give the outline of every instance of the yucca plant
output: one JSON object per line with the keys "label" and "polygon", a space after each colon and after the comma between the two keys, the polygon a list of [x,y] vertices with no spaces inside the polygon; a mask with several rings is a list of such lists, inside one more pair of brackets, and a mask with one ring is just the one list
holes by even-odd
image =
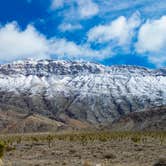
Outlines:
{"label": "yucca plant", "polygon": [[0,166],[3,165],[2,158],[4,155],[5,150],[5,146],[4,142],[0,141]]}
{"label": "yucca plant", "polygon": [[53,136],[52,135],[48,135],[47,138],[48,143],[48,147],[51,148],[51,143],[53,140]]}
{"label": "yucca plant", "polygon": [[0,159],[4,156],[5,146],[4,142],[0,141]]}

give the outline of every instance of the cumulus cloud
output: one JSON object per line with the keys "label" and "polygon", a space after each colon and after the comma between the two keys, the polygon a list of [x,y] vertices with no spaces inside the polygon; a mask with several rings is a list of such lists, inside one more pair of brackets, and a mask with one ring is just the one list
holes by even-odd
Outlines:
{"label": "cumulus cloud", "polygon": [[81,0],[77,1],[79,9],[78,8],[81,18],[86,18],[94,16],[99,12],[99,8],[98,5],[91,0]]}
{"label": "cumulus cloud", "polygon": [[89,31],[87,35],[88,37],[88,41],[93,42],[101,43],[105,42],[116,41],[118,45],[122,46],[130,43],[133,36],[134,36],[134,32],[137,27],[139,27],[139,26],[141,22],[140,18],[139,13],[136,13],[131,16],[131,17],[127,19],[126,17],[122,16],[121,16],[114,20],[109,24],[105,25],[100,25],[93,28]]}
{"label": "cumulus cloud", "polygon": [[51,48],[52,52],[59,57],[73,59],[91,59],[95,58],[99,59],[103,59],[107,57],[112,55],[111,49],[107,48],[108,49],[95,50],[91,49],[89,45],[86,44],[82,45],[78,45],[73,42],[69,41],[68,41],[65,39],[58,39],[54,38],[53,40],[52,38]]}
{"label": "cumulus cloud", "polygon": [[97,4],[91,0],[72,0],[68,1],[62,0],[52,0],[51,7],[52,10],[56,10],[62,8],[66,5],[69,7],[69,10],[65,11],[68,12],[65,14],[69,15],[73,15],[73,9],[74,7],[74,12],[76,17],[81,19],[90,18],[94,16],[99,13],[99,8]]}
{"label": "cumulus cloud", "polygon": [[166,58],[166,16],[162,16],[160,19],[154,20],[149,20],[144,24],[142,26],[139,31],[138,36],[138,41],[135,46],[136,46],[136,49],[137,53],[148,56],[149,61],[155,64],[159,67],[166,63]]}
{"label": "cumulus cloud", "polygon": [[12,22],[2,27],[0,27],[0,61],[10,61],[20,59],[32,58],[35,59],[42,59],[54,57],[59,57],[63,58],[67,57],[67,58],[71,59],[75,58],[76,59],[96,58],[101,59],[107,56],[111,55],[111,50],[105,49],[107,50],[95,50],[91,49],[89,45],[83,44],[85,45],[78,45],[73,42],[69,41],[65,39],[53,38],[48,39],[43,35],[36,30],[32,25],[27,26],[26,30],[21,30],[16,22]]}
{"label": "cumulus cloud", "polygon": [[136,48],[138,53],[151,52],[158,52],[166,46],[166,16],[164,16],[157,20],[151,20],[153,21],[148,20],[145,24],[143,24],[139,31],[138,37],[138,41],[136,45]]}
{"label": "cumulus cloud", "polygon": [[82,29],[82,25],[80,24],[73,24],[67,23],[63,23],[59,25],[58,29],[63,32],[72,31]]}
{"label": "cumulus cloud", "polygon": [[29,25],[26,29],[22,31],[15,22],[13,22],[8,24],[3,27],[0,27],[0,60],[2,61],[4,60],[8,61],[16,59],[27,58],[31,57],[40,59],[41,58],[48,58],[49,54],[49,44],[47,40],[43,35],[36,31],[36,30],[33,26]]}

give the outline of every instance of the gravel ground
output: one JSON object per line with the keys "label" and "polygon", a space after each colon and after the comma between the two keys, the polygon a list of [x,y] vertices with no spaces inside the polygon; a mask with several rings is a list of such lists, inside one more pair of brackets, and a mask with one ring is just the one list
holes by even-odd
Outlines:
{"label": "gravel ground", "polygon": [[80,142],[60,141],[59,140],[52,143],[50,149],[47,143],[43,143],[23,142],[16,145],[16,149],[5,153],[3,160],[4,166],[65,166],[63,165],[70,166],[153,166],[155,162],[161,158],[166,158],[166,145],[160,145],[160,143],[150,141],[144,144],[142,143],[137,144],[131,141],[107,141],[109,142],[93,141],[84,143]]}

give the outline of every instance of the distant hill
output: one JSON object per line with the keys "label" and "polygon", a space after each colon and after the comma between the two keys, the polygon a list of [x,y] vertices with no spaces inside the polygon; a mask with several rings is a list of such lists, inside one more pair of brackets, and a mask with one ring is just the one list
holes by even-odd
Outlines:
{"label": "distant hill", "polygon": [[166,131],[166,107],[157,107],[151,109],[138,112],[135,112],[125,115],[111,123],[104,126],[104,129],[108,129],[112,131]]}

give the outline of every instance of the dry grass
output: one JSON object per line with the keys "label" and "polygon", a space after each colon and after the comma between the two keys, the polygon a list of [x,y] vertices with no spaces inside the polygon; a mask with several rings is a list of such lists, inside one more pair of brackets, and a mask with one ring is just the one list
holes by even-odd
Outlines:
{"label": "dry grass", "polygon": [[16,166],[20,166],[24,165],[27,166],[31,165],[35,166],[39,165],[40,166],[48,165],[57,166],[65,165],[70,166],[100,166],[140,166],[153,166],[158,159],[166,155],[165,149],[166,149],[166,132],[111,132],[103,131],[105,132],[77,132],[55,133],[47,133],[25,134],[18,134],[0,135],[0,139],[6,146],[6,150],[5,155],[3,159],[6,166],[11,164]]}
{"label": "dry grass", "polygon": [[19,143],[22,141],[41,142],[39,141],[49,142],[57,140],[70,141],[80,141],[84,143],[85,141],[85,143],[89,141],[97,141],[95,140],[101,141],[103,142],[116,140],[121,141],[126,140],[130,140],[135,143],[143,143],[149,140],[158,140],[161,144],[165,143],[166,137],[166,132],[109,132],[105,131],[103,132],[96,131],[92,132],[73,132],[53,133],[40,133],[20,134],[10,134],[0,135],[0,140],[7,144],[11,144],[16,142]]}

